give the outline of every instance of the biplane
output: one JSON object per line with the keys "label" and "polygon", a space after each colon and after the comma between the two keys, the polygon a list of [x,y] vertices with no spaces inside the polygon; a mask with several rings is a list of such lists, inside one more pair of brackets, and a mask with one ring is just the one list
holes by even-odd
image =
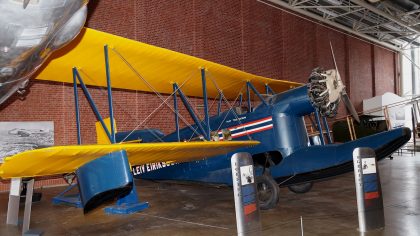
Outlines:
{"label": "biplane", "polygon": [[[39,73],[36,79],[74,83],[76,94],[79,83],[86,95],[86,85],[107,87],[110,109],[113,104],[110,91],[111,87],[155,93],[162,102],[160,106],[168,106],[174,112],[175,132],[166,135],[158,129],[142,129],[123,132],[113,132],[114,119],[111,113],[108,125],[98,116],[106,138],[112,144],[104,145],[74,146],[65,149],[57,147],[20,154],[7,159],[5,164],[0,167],[0,177],[21,177],[73,172],[90,160],[113,151],[126,150],[134,176],[147,179],[197,181],[232,185],[230,162],[231,153],[244,151],[251,153],[260,176],[262,209],[274,208],[278,201],[278,186],[288,186],[295,192],[308,192],[314,181],[338,175],[352,170],[352,152],[355,147],[370,147],[375,149],[378,160],[390,155],[410,139],[410,131],[406,128],[396,129],[342,144],[333,144],[328,131],[325,140],[321,123],[328,129],[326,117],[334,115],[342,97],[347,97],[337,69],[325,71],[318,68],[312,72],[309,84],[301,84],[257,76],[198,58],[90,29],[84,29],[78,40],[70,44]],[[308,137],[304,117],[313,113],[319,133],[319,145]],[[204,119],[200,117],[187,97],[202,97]],[[180,99],[195,124],[188,124],[188,120],[178,111]],[[92,179],[88,175],[99,167],[86,167],[85,174],[78,174],[79,186],[84,179]],[[217,115],[210,116],[208,99],[217,99]],[[107,44],[113,53],[108,53],[108,46],[105,46],[105,66],[102,61],[104,52],[100,46]],[[129,147],[135,149],[144,147],[148,152],[133,153]],[[125,145],[125,142],[139,141],[143,143]],[[180,120],[186,123],[186,127],[181,128]],[[74,155],[86,157],[75,159]],[[343,98],[347,106],[349,99]],[[89,80],[82,80],[84,74]],[[111,84],[109,78],[116,78]],[[170,94],[166,98],[161,94]],[[107,171],[112,167],[106,166]]]}
{"label": "biplane", "polygon": [[[115,142],[116,126],[113,118],[112,99],[107,52],[105,64],[107,74],[102,79],[108,86],[108,91],[110,112],[110,119],[104,119],[99,112],[77,68],[67,67],[70,73],[70,81],[74,82],[76,117],[78,132],[78,145],[57,146],[27,151],[12,156],[6,157],[0,167],[0,177],[4,179],[15,178],[30,178],[40,176],[46,176],[69,173],[75,173],[77,177],[81,203],[86,213],[101,203],[110,199],[120,198],[116,207],[110,207],[108,213],[128,213],[145,208],[145,204],[138,202],[137,195],[133,189],[134,184],[131,172],[131,165],[135,165],[159,162],[169,165],[215,156],[232,152],[238,148],[256,145],[260,143],[254,140],[244,141],[218,142],[176,142],[144,143],[134,142]],[[79,84],[99,121],[97,125],[98,143],[91,145],[82,145],[80,131],[80,122],[77,87]],[[41,73],[37,78],[41,79],[56,80],[51,77],[44,75],[50,73],[50,67],[61,70],[59,66],[54,65],[55,59]],[[95,33],[94,38],[101,39],[100,32],[84,30],[81,35]],[[98,57],[103,61],[103,56],[101,43],[97,42],[92,42],[101,53]],[[92,55],[78,54],[89,61],[96,58]],[[121,80],[115,80],[116,85],[122,82],[125,86],[130,85]],[[74,44],[87,46],[83,42],[79,43],[77,39]],[[71,48],[75,45],[70,43],[64,50]],[[84,66],[80,63],[75,63],[74,66]],[[65,78],[61,75],[55,78]]]}

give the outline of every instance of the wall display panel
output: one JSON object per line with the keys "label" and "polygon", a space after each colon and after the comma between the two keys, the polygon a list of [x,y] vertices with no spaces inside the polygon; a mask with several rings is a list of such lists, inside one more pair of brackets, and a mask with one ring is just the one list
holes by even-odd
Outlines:
{"label": "wall display panel", "polygon": [[0,163],[2,163],[4,158],[27,150],[32,150],[40,148],[48,147],[54,145],[54,123],[50,121],[43,122],[0,122]]}

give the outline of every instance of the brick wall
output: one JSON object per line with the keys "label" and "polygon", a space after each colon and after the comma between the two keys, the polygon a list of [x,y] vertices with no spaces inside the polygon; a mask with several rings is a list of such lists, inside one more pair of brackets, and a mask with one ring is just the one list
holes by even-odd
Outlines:
{"label": "brick wall", "polygon": [[[339,69],[357,109],[361,110],[361,101],[372,96],[396,91],[395,53],[284,12],[253,0],[188,0],[184,1],[130,0],[103,0],[90,2],[87,26],[96,29],[184,53],[213,61],[242,70],[271,78],[289,80],[304,83],[313,68],[320,66],[324,68],[333,68],[329,43],[333,44]],[[30,91],[25,100],[21,101],[16,95],[6,103],[0,106],[0,121],[55,121],[55,141],[57,145],[76,144],[76,128],[74,116],[73,86],[67,84],[31,81]],[[136,128],[161,102],[155,95],[146,93],[121,90],[117,90],[113,92],[118,130],[126,130]],[[83,143],[95,143],[94,116],[85,98],[80,95]],[[173,116],[169,109],[164,107],[152,115],[144,128],[159,128],[167,133],[174,129]],[[107,116],[107,99],[105,89],[91,88],[91,92],[102,114]],[[181,113],[192,123],[184,108]],[[345,114],[345,110],[341,104],[339,115]],[[195,106],[201,102],[197,99],[191,99]]]}

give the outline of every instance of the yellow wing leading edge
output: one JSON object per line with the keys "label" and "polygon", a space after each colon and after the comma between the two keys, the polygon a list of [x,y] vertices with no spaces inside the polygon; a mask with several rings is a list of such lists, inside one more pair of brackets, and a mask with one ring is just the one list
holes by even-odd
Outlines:
{"label": "yellow wing leading edge", "polygon": [[106,87],[106,80],[104,60],[103,45],[107,44],[111,49],[109,54],[112,83],[112,87],[116,88],[149,92],[153,92],[123,60],[127,61],[133,69],[149,82],[151,86],[160,93],[172,94],[173,90],[172,82],[181,85],[188,79],[187,83],[182,87],[182,91],[188,96],[202,97],[201,68],[207,68],[207,92],[210,99],[218,96],[219,92],[213,84],[213,80],[223,92],[227,99],[235,99],[240,89],[249,80],[259,92],[264,92],[266,83],[276,92],[281,92],[302,85],[297,83],[280,80],[275,80],[255,75],[212,62],[177,52],[91,29],[84,28],[77,39],[55,53],[50,60],[37,76],[36,79],[43,80],[73,83],[72,68],[77,67],[86,84]]}
{"label": "yellow wing leading edge", "polygon": [[46,148],[27,151],[5,158],[4,162],[0,167],[0,178],[34,177],[68,173],[73,172],[86,163],[109,153],[121,150],[126,150],[130,164],[134,165],[138,165],[150,163],[171,161],[176,162],[183,162],[203,159],[209,157],[223,154],[234,151],[235,149],[253,146],[260,143],[257,141],[231,141],[209,142],[179,142],[157,143],[120,144],[100,145],[87,145],[57,146]]}

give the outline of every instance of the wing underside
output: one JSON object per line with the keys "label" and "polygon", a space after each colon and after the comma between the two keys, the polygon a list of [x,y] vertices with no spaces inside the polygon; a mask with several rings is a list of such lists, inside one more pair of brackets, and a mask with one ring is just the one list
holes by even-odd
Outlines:
{"label": "wing underside", "polygon": [[122,144],[98,145],[88,145],[58,146],[27,151],[5,158],[5,162],[0,167],[0,178],[31,177],[70,173],[82,166],[86,163],[109,153],[121,150],[127,151],[129,161],[131,165],[138,165],[157,162],[183,162],[203,159],[209,157],[228,153],[240,148],[253,146],[260,143],[257,141],[231,141],[229,142],[185,142]]}

